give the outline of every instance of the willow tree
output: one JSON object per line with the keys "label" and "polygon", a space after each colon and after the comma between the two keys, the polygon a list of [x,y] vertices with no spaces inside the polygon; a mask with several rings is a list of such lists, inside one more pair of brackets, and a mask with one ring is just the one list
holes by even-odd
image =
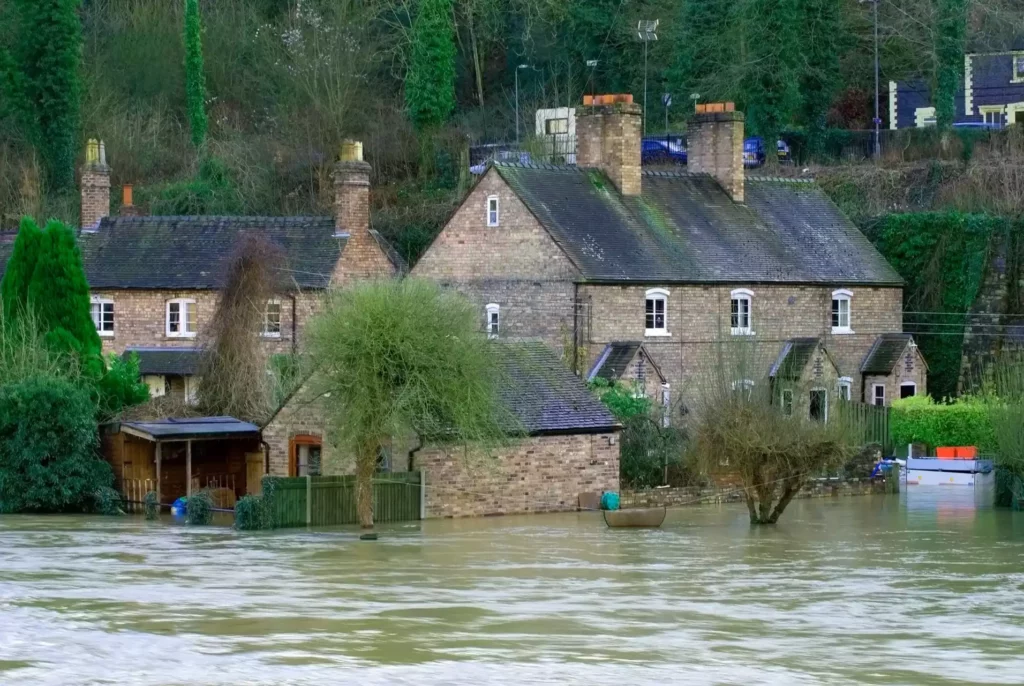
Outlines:
{"label": "willow tree", "polygon": [[357,480],[357,509],[361,527],[373,527],[372,482],[378,459],[395,440],[415,435],[425,443],[493,444],[504,439],[509,426],[498,396],[498,375],[490,346],[481,331],[479,313],[464,297],[427,282],[409,279],[360,283],[331,296],[324,310],[310,325],[310,354],[316,369],[316,390],[326,404],[331,442],[341,452],[354,457]]}

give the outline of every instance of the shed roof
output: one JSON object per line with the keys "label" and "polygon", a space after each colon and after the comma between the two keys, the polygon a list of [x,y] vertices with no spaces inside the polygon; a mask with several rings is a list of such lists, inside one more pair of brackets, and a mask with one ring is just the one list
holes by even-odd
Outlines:
{"label": "shed roof", "polygon": [[902,279],[853,223],[837,208],[818,186],[809,180],[747,177],[744,204],[734,202],[717,181],[703,173],[643,171],[641,196],[623,196],[600,170],[566,166],[493,163],[496,170],[534,214],[588,280],[603,282],[743,282],[902,285]]}
{"label": "shed roof", "polygon": [[125,422],[121,423],[121,429],[151,441],[176,441],[194,439],[225,438],[258,438],[261,432],[256,425],[230,417],[203,417],[199,418],[170,418],[152,421]]}
{"label": "shed roof", "polygon": [[159,347],[134,347],[125,349],[123,356],[127,357],[131,354],[136,354],[139,359],[140,373],[144,375],[148,374],[157,375],[176,375],[189,376],[197,374],[203,349],[193,347],[183,348]]}
{"label": "shed roof", "polygon": [[[643,343],[638,341],[610,342],[598,357],[587,375],[587,380],[592,381],[596,378],[601,378],[610,381],[620,380],[631,362],[644,348]],[[665,377],[649,355],[645,357],[663,382]]]}
{"label": "shed roof", "polygon": [[913,342],[913,336],[908,333],[891,333],[880,335],[876,340],[865,357],[861,367],[861,373],[868,374],[887,375],[891,374],[895,366],[903,354],[907,346]]}
{"label": "shed roof", "polygon": [[539,342],[497,343],[498,358],[505,376],[500,392],[502,402],[517,418],[527,432],[533,435],[544,434],[593,433],[619,430],[620,424],[599,399],[594,396],[582,381],[571,372],[553,350]]}
{"label": "shed roof", "polygon": [[770,372],[770,377],[791,380],[799,379],[803,371],[812,358],[815,351],[821,342],[819,338],[808,337],[791,339],[785,342],[776,361],[772,366]]}

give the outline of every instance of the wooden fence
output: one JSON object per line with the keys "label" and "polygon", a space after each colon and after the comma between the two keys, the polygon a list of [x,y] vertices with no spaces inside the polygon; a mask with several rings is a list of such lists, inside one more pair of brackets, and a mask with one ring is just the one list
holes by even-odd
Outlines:
{"label": "wooden fence", "polygon": [[122,480],[121,493],[124,500],[122,507],[125,511],[130,513],[143,512],[143,507],[142,503],[146,493],[156,490],[156,483],[155,479],[140,479],[126,478]]}
{"label": "wooden fence", "polygon": [[[273,509],[275,525],[281,528],[310,526],[332,526],[358,523],[356,508],[356,486],[355,475],[333,476],[275,478],[270,502]],[[375,523],[417,520],[421,518],[421,504],[422,484],[420,472],[384,473],[375,476],[373,487],[373,510]]]}
{"label": "wooden fence", "polygon": [[837,404],[837,414],[840,421],[845,422],[858,441],[864,445],[875,443],[882,445],[884,454],[890,454],[892,449],[892,442],[890,432],[890,408],[885,406],[877,406],[864,403],[843,401]]}

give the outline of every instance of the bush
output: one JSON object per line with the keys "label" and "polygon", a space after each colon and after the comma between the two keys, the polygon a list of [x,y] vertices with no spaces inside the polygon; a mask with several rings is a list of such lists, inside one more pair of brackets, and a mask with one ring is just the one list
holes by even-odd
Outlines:
{"label": "bush", "polygon": [[116,490],[110,487],[101,487],[93,493],[94,507],[94,511],[100,514],[107,515],[121,515],[125,514],[121,506],[122,502],[122,497]]}
{"label": "bush", "polygon": [[213,499],[208,491],[202,490],[191,494],[186,501],[186,522],[191,525],[207,525],[212,521],[213,511]]}
{"label": "bush", "polygon": [[146,520],[155,520],[159,518],[160,511],[159,496],[155,491],[148,491],[143,498],[143,505]]}
{"label": "bush", "polygon": [[680,463],[684,447],[684,436],[681,430],[661,426],[658,420],[648,415],[639,415],[623,420],[624,428],[620,436],[621,445],[620,456],[620,477],[624,488],[641,489],[652,488],[666,483],[666,467],[674,467]]}
{"label": "bush", "polygon": [[952,403],[936,403],[926,395],[893,401],[890,417],[890,431],[894,445],[905,445],[911,443],[923,443],[932,447],[945,446],[977,446],[979,452],[988,453],[996,449],[996,440],[992,422],[990,405],[978,398],[966,397]]}
{"label": "bush", "polygon": [[99,414],[102,419],[113,417],[126,408],[142,404],[149,400],[149,386],[141,380],[138,355],[133,353],[127,357],[111,354],[108,359],[108,366],[104,376],[98,381]]}
{"label": "bush", "polygon": [[36,377],[21,382],[0,387],[0,512],[56,512],[88,509],[95,493],[101,488],[112,486],[113,476],[110,466],[97,456],[98,438],[94,416],[95,408],[87,391],[67,381],[48,377]]}
{"label": "bush", "polygon": [[235,504],[235,528],[239,530],[265,530],[273,528],[273,523],[268,501],[262,496],[246,495]]}

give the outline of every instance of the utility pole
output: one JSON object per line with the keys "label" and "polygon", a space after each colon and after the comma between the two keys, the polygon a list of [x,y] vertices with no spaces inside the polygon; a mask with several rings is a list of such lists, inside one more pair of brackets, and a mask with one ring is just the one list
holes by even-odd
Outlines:
{"label": "utility pole", "polygon": [[648,52],[648,45],[650,41],[657,41],[657,36],[656,31],[660,20],[639,20],[637,28],[638,37],[644,44],[644,87],[643,120],[643,136],[647,133],[646,125],[647,115],[647,74]]}
{"label": "utility pole", "polygon": [[516,146],[519,147],[520,139],[520,123],[519,100],[519,71],[522,69],[531,67],[527,64],[520,64],[516,67],[515,74],[515,108],[516,130]]}
{"label": "utility pole", "polygon": [[879,0],[859,0],[860,3],[870,2],[873,6],[874,40],[874,72],[875,84],[874,117],[873,156],[877,161],[880,157],[881,152],[880,139],[880,127],[881,123],[880,112],[880,66],[879,43]]}

